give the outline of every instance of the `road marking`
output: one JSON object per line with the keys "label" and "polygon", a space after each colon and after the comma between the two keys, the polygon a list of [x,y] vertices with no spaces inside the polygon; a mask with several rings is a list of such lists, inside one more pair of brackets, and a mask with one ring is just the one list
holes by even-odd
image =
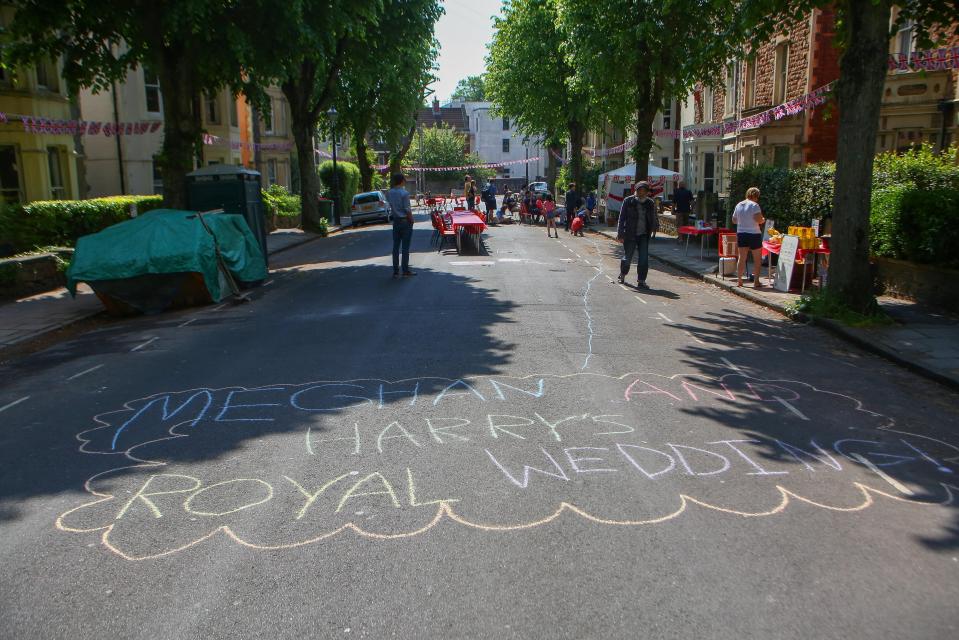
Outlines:
{"label": "road marking", "polygon": [[103,364],[99,364],[86,370],[73,375],[67,378],[67,381],[73,380],[80,377],[84,375],[92,372],[104,366]]}
{"label": "road marking", "polygon": [[724,357],[721,357],[720,360],[721,360],[731,369],[735,371],[740,371],[742,370]]}
{"label": "road marking", "polygon": [[262,286],[265,287],[274,284],[275,280],[272,279],[264,283],[263,284]]}
{"label": "road marking", "polygon": [[697,343],[708,346],[708,343],[704,342],[698,338],[690,332],[687,331],[686,334]]}
{"label": "road marking", "polygon": [[178,327],[184,327],[196,321],[198,319],[196,318],[192,318],[178,325]]}
{"label": "road marking", "polygon": [[159,338],[157,337],[153,337],[135,347],[130,350],[130,352],[135,352],[157,340]]}
{"label": "road marking", "polygon": [[21,398],[1,407],[0,408],[0,412],[10,408],[19,404],[25,401],[31,397],[29,396],[25,396]]}
{"label": "road marking", "polygon": [[852,453],[851,456],[868,468],[892,486],[904,494],[909,496],[916,495],[910,489],[878,468],[876,465],[858,453]]}
{"label": "road marking", "polygon": [[668,323],[673,323],[673,321],[667,317],[667,316],[660,312],[658,312],[658,316]]}
{"label": "road marking", "polygon": [[641,296],[636,295],[635,298],[644,304],[648,304],[647,301],[640,297]]}
{"label": "road marking", "polygon": [[227,306],[228,303],[223,303],[212,309],[211,311],[217,311]]}
{"label": "road marking", "polygon": [[809,421],[809,418],[807,417],[795,407],[787,401],[781,398],[777,397],[775,399],[782,405],[804,421]]}
{"label": "road marking", "polygon": [[473,265],[486,266],[490,266],[496,263],[492,261],[453,261],[448,264],[456,266],[468,266]]}

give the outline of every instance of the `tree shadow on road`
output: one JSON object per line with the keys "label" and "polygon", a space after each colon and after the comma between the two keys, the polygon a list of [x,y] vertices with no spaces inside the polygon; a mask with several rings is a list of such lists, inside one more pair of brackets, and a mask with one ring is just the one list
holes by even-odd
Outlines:
{"label": "tree shadow on road", "polygon": [[[364,265],[288,271],[270,287],[259,291],[253,303],[217,311],[193,310],[198,320],[183,326],[190,312],[136,319],[56,346],[22,361],[23,381],[38,389],[31,401],[5,411],[0,439],[0,522],[22,518],[29,502],[56,496],[84,496],[85,479],[113,468],[141,466],[112,472],[111,477],[143,472],[140,460],[161,460],[170,466],[220,463],[248,455],[249,448],[283,435],[311,432],[321,438],[353,404],[376,404],[377,410],[403,409],[410,400],[410,388],[418,384],[420,394],[436,393],[450,383],[494,374],[508,362],[514,346],[499,336],[515,305],[497,298],[474,279],[426,269],[413,278],[393,280],[388,266]],[[63,368],[94,353],[104,355],[108,386],[94,385],[92,375],[75,383],[65,381]],[[360,387],[318,387],[291,399],[298,392],[325,383],[354,380]],[[148,333],[158,339],[135,353],[129,351]]]}
{"label": "tree shadow on road", "polygon": [[[945,426],[959,422],[959,396],[945,388],[920,380],[909,381],[923,395],[943,400],[934,404],[911,401],[909,396],[917,391],[902,386],[899,378],[884,376],[880,370],[884,364],[869,356],[854,358],[834,356],[833,338],[816,329],[782,320],[769,320],[720,307],[667,326],[688,335],[687,346],[681,348],[686,370],[713,380],[744,377],[764,386],[767,402],[741,402],[711,398],[714,402],[686,405],[682,410],[692,416],[728,427],[737,438],[753,440],[756,452],[771,467],[804,470],[809,458],[800,459],[774,441],[804,442],[808,450],[815,451],[812,441],[828,450],[844,467],[856,469],[869,483],[902,499],[919,502],[941,502],[950,495],[941,483],[959,487],[959,467],[946,460],[959,454],[959,439]],[[935,538],[916,536],[919,542],[930,549],[959,549],[959,489],[949,506],[955,522]],[[846,452],[858,448],[866,463]]]}

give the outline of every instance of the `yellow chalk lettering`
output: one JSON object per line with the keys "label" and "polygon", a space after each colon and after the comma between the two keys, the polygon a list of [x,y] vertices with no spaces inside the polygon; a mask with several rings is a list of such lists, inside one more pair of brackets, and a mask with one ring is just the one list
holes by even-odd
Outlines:
{"label": "yellow chalk lettering", "polygon": [[350,473],[345,473],[322,485],[315,493],[310,493],[294,480],[286,476],[282,476],[295,486],[307,499],[303,506],[296,515],[295,519],[299,520],[303,517],[308,509],[326,489],[343,479],[354,474]]}
{"label": "yellow chalk lettering", "polygon": [[[389,496],[395,508],[400,508],[400,504],[394,491],[387,479],[380,472],[372,472],[355,483],[343,496],[339,502],[337,507],[334,513],[339,513],[349,499],[362,496],[387,495]],[[379,478],[385,489],[381,491],[356,492],[360,487],[374,478]]]}
{"label": "yellow chalk lettering", "polygon": [[424,502],[418,502],[416,496],[416,492],[414,480],[412,472],[410,468],[406,468],[406,471],[408,483],[408,491],[409,503],[411,507],[423,506],[433,504],[457,502],[460,500],[458,499],[441,499]]}
{"label": "yellow chalk lettering", "polygon": [[[203,516],[221,516],[230,514],[257,506],[271,500],[273,496],[273,487],[268,483],[259,479],[244,479],[242,478],[223,481],[208,486],[198,490],[191,494],[186,500],[183,505],[184,510],[191,514]],[[267,491],[266,497],[252,502],[241,505],[238,507],[220,512],[197,511],[191,508],[191,504],[194,499],[201,494],[214,488],[242,482],[258,483],[266,487]]]}
{"label": "yellow chalk lettering", "polygon": [[[154,496],[183,493],[187,493],[195,490],[200,487],[201,483],[199,479],[189,476],[178,474],[156,474],[150,476],[142,486],[136,493],[124,506],[117,515],[115,519],[120,520],[136,500],[142,500],[151,511],[155,518],[161,518],[162,514],[150,497]],[[163,477],[178,478],[185,478],[193,482],[193,486],[189,488],[172,490],[147,492],[147,488],[153,483],[154,479]]]}

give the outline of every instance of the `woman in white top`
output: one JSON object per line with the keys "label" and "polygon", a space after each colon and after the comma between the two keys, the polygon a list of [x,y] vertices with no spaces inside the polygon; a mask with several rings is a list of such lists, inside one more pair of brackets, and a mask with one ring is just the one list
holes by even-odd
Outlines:
{"label": "woman in white top", "polygon": [[737,204],[732,217],[733,221],[737,226],[737,243],[738,251],[737,272],[738,276],[737,283],[739,287],[743,287],[743,276],[749,252],[753,254],[754,267],[753,271],[755,275],[754,288],[761,288],[760,278],[761,268],[762,226],[765,222],[760,205],[758,204],[760,193],[759,189],[751,186],[746,193],[746,199]]}

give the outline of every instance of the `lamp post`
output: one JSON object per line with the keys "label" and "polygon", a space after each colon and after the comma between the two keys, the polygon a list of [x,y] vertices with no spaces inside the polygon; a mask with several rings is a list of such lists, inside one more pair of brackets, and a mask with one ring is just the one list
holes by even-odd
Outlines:
{"label": "lamp post", "polygon": [[329,109],[326,114],[330,122],[332,133],[332,151],[333,173],[333,198],[332,217],[331,224],[340,225],[340,219],[338,206],[339,194],[339,190],[337,164],[337,149],[338,143],[336,129],[336,122],[338,115],[335,106]]}

